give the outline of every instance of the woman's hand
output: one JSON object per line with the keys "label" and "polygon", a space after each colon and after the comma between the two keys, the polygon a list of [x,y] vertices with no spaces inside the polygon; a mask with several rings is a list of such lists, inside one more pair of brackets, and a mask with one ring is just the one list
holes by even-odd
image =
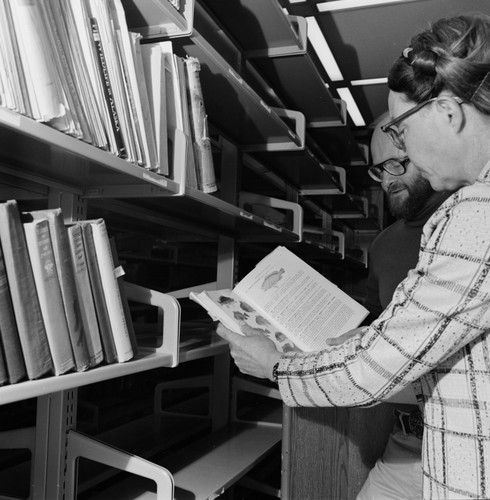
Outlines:
{"label": "woman's hand", "polygon": [[352,329],[337,337],[330,338],[325,341],[326,345],[331,346],[336,346],[342,344],[347,341],[356,336],[363,333],[364,329],[363,327],[357,327],[359,328]]}
{"label": "woman's hand", "polygon": [[272,371],[275,364],[279,361],[281,354],[276,348],[273,342],[262,333],[245,324],[241,324],[241,329],[244,335],[240,335],[226,328],[223,324],[219,323],[216,332],[229,343],[231,356],[242,373],[260,378],[267,378],[272,380]]}

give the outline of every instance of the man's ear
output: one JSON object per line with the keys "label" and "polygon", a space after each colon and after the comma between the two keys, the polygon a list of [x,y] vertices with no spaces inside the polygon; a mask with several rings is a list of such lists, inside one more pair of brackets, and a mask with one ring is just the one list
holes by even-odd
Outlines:
{"label": "man's ear", "polygon": [[463,128],[465,124],[465,115],[462,108],[461,104],[459,103],[453,98],[449,96],[441,96],[441,98],[436,101],[438,109],[442,114],[442,118],[446,121],[447,125],[457,133],[459,133]]}

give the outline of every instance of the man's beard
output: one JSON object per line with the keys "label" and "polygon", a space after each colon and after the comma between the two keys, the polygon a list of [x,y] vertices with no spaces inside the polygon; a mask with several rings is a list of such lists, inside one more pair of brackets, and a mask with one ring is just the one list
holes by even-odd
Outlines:
{"label": "man's beard", "polygon": [[387,193],[388,207],[392,215],[398,219],[403,219],[410,220],[415,218],[422,210],[430,197],[434,192],[429,182],[423,178],[418,178],[416,181],[409,185],[405,185],[407,190],[405,195],[402,200],[395,196],[390,195],[389,190]]}

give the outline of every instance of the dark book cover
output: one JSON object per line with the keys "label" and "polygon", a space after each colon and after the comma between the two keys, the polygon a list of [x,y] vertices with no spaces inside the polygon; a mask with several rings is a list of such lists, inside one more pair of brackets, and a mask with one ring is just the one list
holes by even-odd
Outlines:
{"label": "dark book cover", "polygon": [[13,384],[25,378],[27,374],[20,341],[12,303],[2,250],[0,246],[0,334],[5,364],[9,382]]}
{"label": "dark book cover", "polygon": [[97,317],[104,355],[106,363],[113,363],[117,361],[116,347],[114,342],[112,329],[106,303],[94,244],[92,232],[92,226],[88,224],[81,225],[87,264]]}
{"label": "dark book cover", "polygon": [[22,218],[25,222],[36,219],[44,218],[48,221],[52,244],[62,296],[64,308],[74,356],[77,371],[84,371],[90,367],[90,359],[83,319],[80,304],[80,300],[76,284],[74,264],[71,252],[67,228],[64,223],[62,212],[60,208],[49,209],[26,212],[22,213]]}
{"label": "dark book cover", "polygon": [[62,298],[48,224],[47,219],[39,219],[23,224],[26,237],[27,246],[45,328],[54,367],[55,375],[61,375],[72,370],[75,366],[72,348]]}
{"label": "dark book cover", "polygon": [[0,204],[0,237],[15,316],[26,367],[29,379],[36,379],[53,371],[53,366],[44,324],[29,257],[23,228],[16,200],[9,200]]}
{"label": "dark book cover", "polygon": [[93,367],[99,364],[103,361],[103,350],[102,346],[93,296],[91,287],[83,241],[82,230],[80,226],[76,223],[67,227],[68,232],[70,247],[74,264],[76,284],[81,306],[82,318],[85,331],[90,360],[90,366]]}

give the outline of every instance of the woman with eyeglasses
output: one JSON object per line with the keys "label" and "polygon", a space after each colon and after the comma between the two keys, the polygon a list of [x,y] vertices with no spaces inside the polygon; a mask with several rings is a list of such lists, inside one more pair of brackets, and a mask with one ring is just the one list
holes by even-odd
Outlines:
{"label": "woman with eyeglasses", "polygon": [[411,383],[416,383],[418,400],[424,405],[423,457],[423,499],[490,499],[490,69],[490,19],[482,15],[464,15],[439,20],[414,38],[391,69],[388,80],[391,122],[382,127],[397,147],[412,160],[436,191],[459,189],[445,201],[424,226],[418,263],[397,288],[389,305],[371,325],[355,330],[344,342],[313,353],[278,353],[270,342],[259,336],[239,336],[220,325],[217,332],[230,342],[230,352],[241,372],[277,381],[283,401],[289,406],[370,406],[387,399]]}
{"label": "woman with eyeglasses", "polygon": [[[369,322],[377,318],[389,304],[397,286],[417,264],[423,227],[434,212],[451,193],[445,192],[435,192],[403,151],[396,148],[388,136],[380,128],[391,119],[388,113],[378,119],[371,140],[371,154],[374,165],[367,169],[372,178],[381,184],[390,213],[396,220],[379,233],[370,246],[368,257],[369,267],[364,305],[370,311]],[[355,500],[419,500],[422,496],[422,468],[421,464],[422,446],[422,415],[412,390],[407,390],[406,395],[401,392],[396,395],[396,406],[389,407],[393,414],[393,427],[382,455],[371,470]]]}

